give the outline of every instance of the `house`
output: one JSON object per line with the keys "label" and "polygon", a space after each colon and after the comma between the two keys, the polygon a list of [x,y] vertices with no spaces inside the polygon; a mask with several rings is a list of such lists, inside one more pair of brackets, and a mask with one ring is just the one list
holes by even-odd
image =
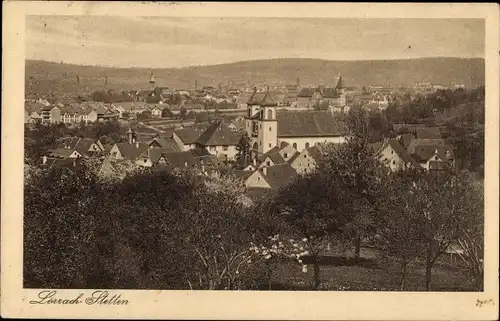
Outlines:
{"label": "house", "polygon": [[192,151],[182,151],[180,152],[172,152],[162,153],[155,165],[153,170],[162,171],[168,171],[181,170],[185,169],[187,170],[192,169],[200,165],[200,163],[193,155]]}
{"label": "house", "polygon": [[314,171],[317,167],[318,163],[322,160],[324,156],[323,154],[323,150],[318,144],[313,146],[306,148],[300,153],[294,156],[289,163],[292,168],[299,174],[303,174],[308,173]]}
{"label": "house", "polygon": [[268,188],[277,189],[286,185],[292,182],[297,176],[297,172],[287,163],[271,166],[267,166],[260,168],[256,169],[246,180],[244,185],[248,188]]}
{"label": "house", "polygon": [[207,126],[203,125],[201,126],[197,126],[175,129],[172,135],[172,137],[178,145],[180,149],[185,151],[196,148],[196,141],[200,136],[207,128]]}
{"label": "house", "polygon": [[158,118],[162,117],[162,108],[161,108],[157,105],[155,106],[151,109],[151,113],[152,117],[158,117]]}
{"label": "house", "polygon": [[390,168],[391,171],[405,170],[411,168],[415,168],[419,166],[412,157],[408,154],[407,150],[403,147],[398,139],[391,138],[384,141],[382,145],[376,153],[376,154],[380,161]]}
{"label": "house", "polygon": [[445,162],[451,165],[454,163],[454,159],[453,150],[452,146],[447,145],[444,140],[440,139],[413,139],[407,149],[408,154],[425,169],[429,169],[430,165],[429,161],[438,161]]}
{"label": "house", "polygon": [[276,105],[268,90],[262,95],[255,94],[248,103],[248,113],[246,119],[246,130],[251,142],[251,146],[255,156],[261,155],[284,142],[290,145],[299,152],[317,143],[342,143],[346,141],[344,135],[345,131],[343,122],[335,118],[330,111],[283,111],[277,112]]}
{"label": "house", "polygon": [[105,149],[104,145],[100,141],[89,138],[85,138],[71,137],[62,140],[60,144],[58,144],[57,148],[49,150],[48,156],[52,158],[84,158],[95,157],[104,155]]}
{"label": "house", "polygon": [[238,150],[236,148],[240,140],[240,136],[236,134],[225,124],[220,120],[216,120],[202,133],[195,143],[196,147],[201,148],[206,148],[210,154],[215,155],[220,158],[227,160],[234,160]]}
{"label": "house", "polygon": [[305,88],[301,89],[297,96],[297,108],[312,108],[317,105],[324,103],[328,103],[328,105],[341,107],[346,105],[346,100],[345,89],[341,75],[336,78],[334,87],[319,86],[315,88]]}
{"label": "house", "polygon": [[47,107],[47,105],[40,103],[28,103],[26,104],[25,105],[25,123],[38,123],[42,121],[42,110]]}
{"label": "house", "polygon": [[59,107],[55,106],[56,107],[48,106],[44,106],[41,111],[41,122],[45,124],[56,124],[61,122],[61,110]]}
{"label": "house", "polygon": [[116,143],[111,149],[109,153],[110,158],[119,160],[122,159],[130,160],[134,161],[138,159],[143,153],[145,151],[149,148],[148,144],[140,142],[135,142],[131,144],[127,142],[128,143]]}

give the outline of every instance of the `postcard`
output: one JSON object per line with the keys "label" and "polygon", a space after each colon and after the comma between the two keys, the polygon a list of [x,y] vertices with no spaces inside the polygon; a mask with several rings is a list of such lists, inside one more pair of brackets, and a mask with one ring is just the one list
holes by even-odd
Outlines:
{"label": "postcard", "polygon": [[45,318],[374,320],[494,320],[498,318],[498,242],[499,10],[496,4],[252,3],[234,3],[7,1],[3,3],[2,135],[1,312],[3,317]]}

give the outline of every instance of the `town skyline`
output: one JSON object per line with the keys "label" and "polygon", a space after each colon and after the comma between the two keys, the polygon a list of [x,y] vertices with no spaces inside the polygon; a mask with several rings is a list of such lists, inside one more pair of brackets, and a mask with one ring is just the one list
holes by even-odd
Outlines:
{"label": "town skyline", "polygon": [[479,19],[355,19],[323,18],[319,19],[263,18],[204,18],[69,16],[28,16],[26,20],[26,59],[121,68],[176,68],[226,64],[244,61],[296,58],[315,59],[335,61],[382,60],[410,59],[439,57],[484,58],[484,22]]}

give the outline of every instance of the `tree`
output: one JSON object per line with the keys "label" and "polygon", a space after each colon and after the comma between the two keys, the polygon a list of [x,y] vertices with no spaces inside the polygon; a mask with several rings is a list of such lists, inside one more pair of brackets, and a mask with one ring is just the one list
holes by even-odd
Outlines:
{"label": "tree", "polygon": [[299,176],[294,183],[288,185],[281,190],[277,196],[276,201],[280,212],[284,220],[288,225],[295,239],[303,239],[307,246],[314,268],[313,284],[316,290],[321,283],[320,276],[320,265],[319,258],[327,246],[328,238],[330,234],[338,232],[348,222],[349,218],[345,216],[344,206],[343,191],[341,187],[333,177],[327,174],[317,172],[313,172],[304,176]]}
{"label": "tree", "polygon": [[148,110],[144,110],[146,111],[141,112],[143,113],[137,114],[137,120],[141,120],[139,121],[150,119],[152,116],[151,112]]}
{"label": "tree", "polygon": [[439,173],[422,174],[415,178],[413,185],[410,190],[413,196],[412,203],[415,213],[415,217],[418,223],[418,231],[419,245],[421,249],[420,257],[424,260],[426,269],[425,286],[427,291],[431,289],[432,270],[439,257],[447,251],[457,242],[462,235],[462,227],[473,212],[478,210],[477,203],[468,201],[471,196],[470,178],[467,174],[450,170]]}
{"label": "tree", "polygon": [[187,111],[187,110],[183,105],[180,109],[180,118],[181,120],[185,120],[186,119]]}
{"label": "tree", "polygon": [[251,161],[251,154],[250,139],[247,133],[246,132],[242,135],[241,136],[237,146],[236,147],[237,152],[236,156],[237,168],[240,169],[244,169]]}
{"label": "tree", "polygon": [[331,151],[320,166],[320,171],[328,173],[332,177],[337,180],[344,186],[344,190],[349,194],[348,201],[349,208],[345,210],[350,211],[353,218],[345,228],[346,232],[350,233],[354,241],[355,249],[355,259],[359,261],[362,238],[374,234],[374,218],[377,212],[377,200],[381,191],[380,185],[385,168],[373,154],[368,146],[371,135],[367,114],[362,108],[353,108],[349,112],[346,118],[346,124],[348,135],[346,143],[339,146]]}
{"label": "tree", "polygon": [[224,289],[231,290],[251,287],[249,275],[256,260],[255,254],[249,249],[252,238],[252,228],[250,222],[250,216],[248,212],[249,202],[243,194],[245,187],[241,182],[227,178],[215,177],[205,182],[195,183],[193,199],[182,211],[184,219],[188,228],[185,233],[185,253],[190,261],[190,268],[186,272],[186,281],[191,289]]}
{"label": "tree", "polygon": [[419,210],[412,206],[413,198],[413,194],[411,190],[412,177],[420,173],[409,172],[404,173],[395,173],[390,179],[384,180],[385,197],[378,199],[378,207],[380,214],[377,220],[377,240],[378,245],[387,256],[396,258],[399,262],[401,267],[401,273],[400,290],[404,292],[408,266],[415,261],[419,254],[419,247],[418,226],[419,222],[416,218],[415,211]]}

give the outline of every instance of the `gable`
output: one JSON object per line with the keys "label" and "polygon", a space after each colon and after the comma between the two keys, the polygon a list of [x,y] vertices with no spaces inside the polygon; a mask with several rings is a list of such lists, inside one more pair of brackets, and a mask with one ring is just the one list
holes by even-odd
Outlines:
{"label": "gable", "polygon": [[260,172],[259,170],[256,170],[246,179],[245,184],[246,186],[251,188],[254,187],[269,188],[271,187]]}

